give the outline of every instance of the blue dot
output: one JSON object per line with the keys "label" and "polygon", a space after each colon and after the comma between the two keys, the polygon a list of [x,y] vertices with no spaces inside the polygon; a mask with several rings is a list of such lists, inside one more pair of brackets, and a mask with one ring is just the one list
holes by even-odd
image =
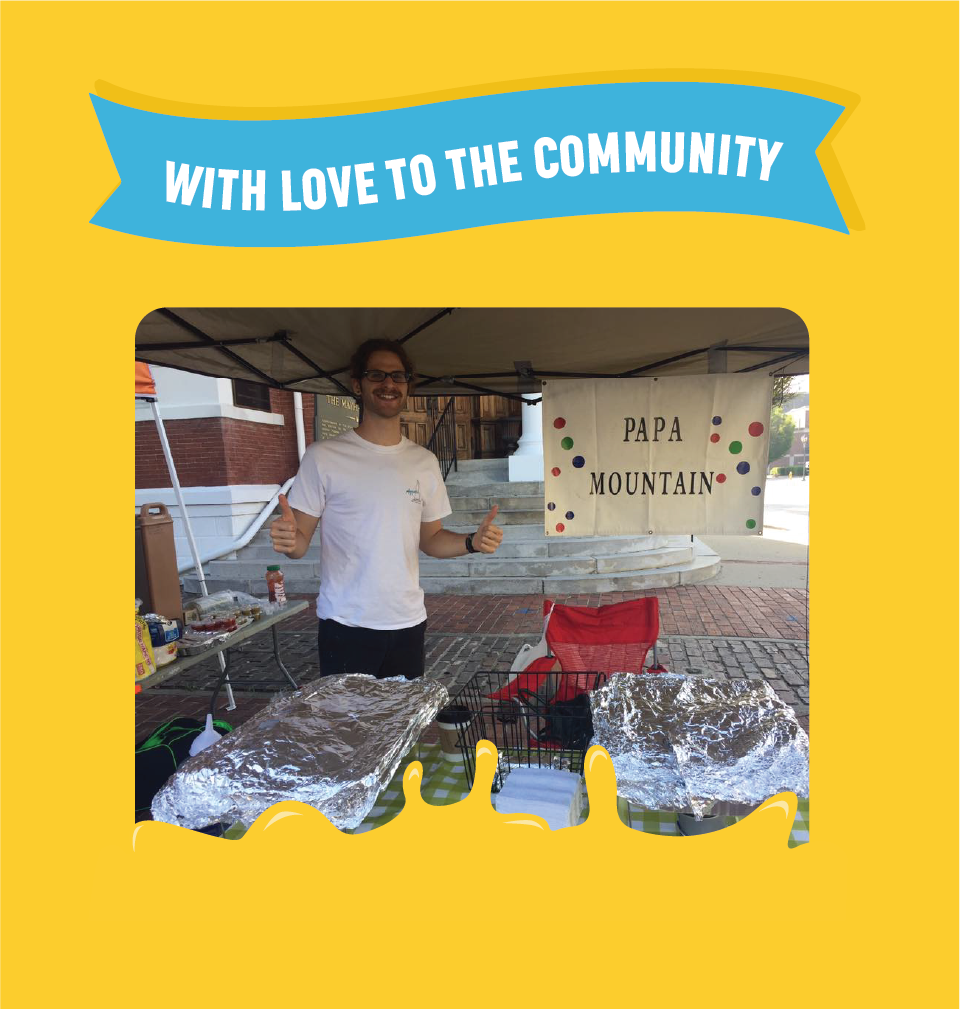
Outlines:
{"label": "blue dot", "polygon": [[738,473],[742,475],[746,475],[750,471],[750,467],[749,463],[745,461],[740,461],[742,462],[738,463],[736,468]]}
{"label": "blue dot", "polygon": [[556,506],[554,502],[549,502],[547,505],[547,509],[551,511],[555,510]]}
{"label": "blue dot", "polygon": [[584,457],[580,456],[573,457],[572,463],[575,468],[581,468],[585,465],[585,461]]}
{"label": "blue dot", "polygon": [[756,486],[751,489],[751,494],[754,496],[759,496],[761,493],[761,488],[758,486]]}
{"label": "blue dot", "polygon": [[574,514],[572,511],[568,511],[564,514],[567,520],[571,520],[574,518]]}
{"label": "blue dot", "polygon": [[712,425],[718,426],[722,423],[722,419],[719,415],[712,417]]}

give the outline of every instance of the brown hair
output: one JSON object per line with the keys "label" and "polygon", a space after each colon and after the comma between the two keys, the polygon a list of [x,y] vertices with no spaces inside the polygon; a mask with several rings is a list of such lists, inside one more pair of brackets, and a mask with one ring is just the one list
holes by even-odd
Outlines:
{"label": "brown hair", "polygon": [[[349,368],[351,378],[357,381],[361,381],[371,355],[379,351],[393,353],[400,359],[403,369],[413,376],[415,368],[403,345],[397,341],[379,338],[374,338],[363,342],[355,351],[351,358]],[[413,383],[411,379],[411,387]]]}

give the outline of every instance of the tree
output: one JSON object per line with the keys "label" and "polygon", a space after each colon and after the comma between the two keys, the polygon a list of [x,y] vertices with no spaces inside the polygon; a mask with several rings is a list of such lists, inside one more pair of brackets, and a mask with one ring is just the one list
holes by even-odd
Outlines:
{"label": "tree", "polygon": [[772,400],[778,406],[782,407],[784,400],[790,396],[794,391],[793,386],[795,376],[789,375],[775,375]]}
{"label": "tree", "polygon": [[794,420],[778,406],[774,406],[771,412],[770,421],[770,436],[768,461],[771,462],[788,453],[792,443],[795,430]]}

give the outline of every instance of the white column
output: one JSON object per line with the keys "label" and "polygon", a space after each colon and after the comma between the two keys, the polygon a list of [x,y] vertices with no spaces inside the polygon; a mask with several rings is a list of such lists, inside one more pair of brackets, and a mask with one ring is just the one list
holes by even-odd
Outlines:
{"label": "white column", "polygon": [[[544,481],[543,458],[542,423],[541,402],[527,403],[524,396],[525,402],[521,409],[521,435],[516,452],[508,460],[508,472],[510,482],[527,481]],[[528,397],[533,400],[541,397]]]}

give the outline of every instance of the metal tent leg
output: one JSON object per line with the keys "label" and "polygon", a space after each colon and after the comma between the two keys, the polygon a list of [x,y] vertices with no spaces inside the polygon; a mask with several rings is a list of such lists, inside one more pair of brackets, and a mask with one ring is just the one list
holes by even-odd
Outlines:
{"label": "metal tent leg", "polygon": [[279,638],[276,624],[272,626],[273,646],[273,650],[275,659],[279,667],[288,681],[292,686],[294,690],[299,689],[299,685],[283,663],[280,654],[280,649]]}
{"label": "metal tent leg", "polygon": [[226,711],[232,711],[236,709],[236,705],[232,685],[229,680],[227,669],[227,662],[224,652],[221,651],[218,655],[219,662],[226,691],[227,703]]}

